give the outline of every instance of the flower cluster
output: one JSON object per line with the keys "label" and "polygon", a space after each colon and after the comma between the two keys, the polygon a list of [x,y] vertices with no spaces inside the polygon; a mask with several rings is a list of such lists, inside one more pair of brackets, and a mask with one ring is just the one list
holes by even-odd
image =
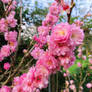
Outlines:
{"label": "flower cluster", "polygon": [[[6,57],[7,57],[13,52],[16,50],[17,42],[17,32],[15,31],[11,31],[8,29],[16,27],[17,23],[17,21],[14,17],[15,15],[15,11],[14,10],[16,5],[16,1],[7,0],[3,0],[1,1],[5,4],[9,4],[11,1],[13,3],[11,3],[12,4],[8,7],[9,6],[7,5],[5,6],[7,10],[7,6],[9,9],[10,8],[8,16],[6,13],[6,17],[1,19],[0,20],[0,33],[3,33],[4,35],[5,40],[7,41],[7,45],[3,45],[0,50],[0,61],[1,61]],[[11,8],[10,7],[11,6],[14,6],[12,7]]]}
{"label": "flower cluster", "polygon": [[[59,3],[58,4],[58,0],[56,0],[57,2],[54,2],[51,6],[45,20],[42,23],[42,27],[41,25],[38,29],[38,37],[36,36],[35,35],[33,39],[37,42],[35,45],[35,49],[31,52],[30,52],[34,59],[37,59],[35,66],[31,67],[28,72],[24,74],[19,77],[15,77],[13,82],[13,86],[14,86],[11,92],[41,92],[39,91],[43,88],[46,88],[48,84],[48,79],[50,75],[57,72],[58,71],[60,71],[60,68],[61,66],[65,68],[65,69],[70,67],[73,63],[74,65],[75,58],[74,51],[76,47],[77,46],[81,44],[83,44],[82,43],[84,36],[83,30],[78,26],[77,26],[74,24],[71,25],[67,23],[64,23],[56,24],[58,21],[60,12],[62,7],[63,7],[61,3]],[[16,39],[11,39],[6,36],[6,40],[7,39],[14,41]],[[45,44],[47,46],[49,47],[45,50],[43,49]],[[3,89],[2,87],[1,90]]]}

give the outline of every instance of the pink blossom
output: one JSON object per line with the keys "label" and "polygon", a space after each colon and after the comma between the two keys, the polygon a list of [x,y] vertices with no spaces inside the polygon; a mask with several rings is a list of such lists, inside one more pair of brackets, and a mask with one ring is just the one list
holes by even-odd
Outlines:
{"label": "pink blossom", "polygon": [[27,49],[23,49],[23,52],[24,54],[27,53]]}
{"label": "pink blossom", "polygon": [[78,20],[76,20],[75,23],[77,26],[82,26],[83,24],[84,23]]}
{"label": "pink blossom", "polygon": [[13,81],[13,84],[14,86],[22,84],[27,75],[25,72],[24,74],[23,74],[19,77],[15,77]]}
{"label": "pink blossom", "polygon": [[85,60],[86,60],[86,56],[82,56],[82,59]]}
{"label": "pink blossom", "polygon": [[16,85],[18,86],[14,86],[12,90],[12,92],[26,92],[24,91],[23,91],[23,87],[20,85]]}
{"label": "pink blossom", "polygon": [[78,67],[82,67],[82,65],[79,61],[77,64]]}
{"label": "pink blossom", "polygon": [[4,45],[1,49],[0,54],[1,52],[2,56],[6,57],[10,55],[10,46],[8,45]]}
{"label": "pink blossom", "polygon": [[58,16],[53,15],[49,13],[46,17],[46,18],[42,23],[43,26],[45,26],[49,27],[50,30],[54,24],[58,21]]}
{"label": "pink blossom", "polygon": [[42,45],[46,44],[47,40],[47,36],[41,36],[40,34],[39,39],[41,43],[42,44],[44,44]]}
{"label": "pink blossom", "polygon": [[[58,69],[56,68],[60,65],[58,65],[59,63],[48,51],[44,53],[37,62],[37,64],[38,64],[42,65],[48,69],[50,73],[53,73]],[[44,59],[44,63],[43,61]]]}
{"label": "pink blossom", "polygon": [[39,88],[38,90],[37,88],[36,92],[40,92]]}
{"label": "pink blossom", "polygon": [[[36,69],[40,69],[38,70],[40,74],[41,73],[44,75],[42,76],[48,77],[50,74],[49,70],[44,66],[39,63],[40,64],[36,64]],[[39,62],[38,60],[37,62]]]}
{"label": "pink blossom", "polygon": [[66,77],[67,77],[67,74],[65,72],[63,76]]}
{"label": "pink blossom", "polygon": [[46,17],[46,20],[51,21],[52,25],[56,23],[58,20],[58,16],[55,16],[49,13]]}
{"label": "pink blossom", "polygon": [[39,89],[46,88],[48,84],[48,77],[46,77],[43,75],[44,74],[38,71],[36,71],[35,74],[34,78],[35,76],[35,78],[33,82],[34,86],[36,86],[36,88],[41,88]]}
{"label": "pink blossom", "polygon": [[70,53],[71,49],[71,48],[65,45],[60,46],[54,42],[53,43],[52,39],[49,39],[48,42],[48,48],[51,54],[58,56],[63,55],[63,56],[67,54],[68,53]]}
{"label": "pink blossom", "polygon": [[17,40],[17,32],[15,31],[9,31],[11,32],[6,32],[5,35],[5,40],[9,41],[14,42]]}
{"label": "pink blossom", "polygon": [[16,10],[15,9],[17,5],[17,4],[16,0],[13,0],[11,5],[9,6],[8,11],[12,10]]}
{"label": "pink blossom", "polygon": [[17,24],[17,20],[14,18],[14,14],[13,16],[12,13],[6,18],[6,20],[9,26],[14,28]]}
{"label": "pink blossom", "polygon": [[39,48],[40,47],[35,47],[35,48],[31,53],[31,54],[34,58],[35,59],[39,59],[39,58],[43,53],[44,55],[44,50]]}
{"label": "pink blossom", "polygon": [[74,90],[75,88],[75,84],[74,86],[73,84],[69,86],[71,90]]}
{"label": "pink blossom", "polygon": [[68,41],[70,37],[70,31],[71,33],[70,25],[67,23],[60,23],[62,24],[58,24],[53,28],[52,32],[53,31],[51,35],[51,38],[57,43],[64,43],[68,42]]}
{"label": "pink blossom", "polygon": [[11,52],[15,52],[16,51],[17,43],[18,45],[17,41],[15,42],[11,42],[9,43],[11,51]]}
{"label": "pink blossom", "polygon": [[87,88],[91,88],[92,86],[92,84],[91,83],[87,83],[86,86]]}
{"label": "pink blossom", "polygon": [[7,86],[2,86],[2,88],[0,88],[0,92],[10,92],[11,90],[12,89]]}
{"label": "pink blossom", "polygon": [[13,85],[15,86],[20,84],[20,77],[15,77],[13,81]]}
{"label": "pink blossom", "polygon": [[8,63],[4,63],[4,68],[5,70],[9,70],[10,66],[11,65],[7,62]]}
{"label": "pink blossom", "polygon": [[0,52],[0,63],[4,58],[4,57]]}
{"label": "pink blossom", "polygon": [[70,80],[70,84],[73,84],[75,82],[72,80]]}
{"label": "pink blossom", "polygon": [[82,56],[82,52],[79,52],[78,54],[78,58],[81,58]]}
{"label": "pink blossom", "polygon": [[92,66],[91,66],[88,68],[92,70]]}
{"label": "pink blossom", "polygon": [[4,3],[8,3],[12,0],[0,0]]}
{"label": "pink blossom", "polygon": [[5,19],[3,17],[0,21],[0,32],[4,32],[8,31],[8,24],[7,24]]}
{"label": "pink blossom", "polygon": [[92,64],[92,58],[89,58],[89,63]]}
{"label": "pink blossom", "polygon": [[65,3],[61,5],[63,6],[62,7],[64,11],[66,11],[70,9],[69,5]]}
{"label": "pink blossom", "polygon": [[40,39],[35,35],[33,36],[33,40],[34,40],[39,43],[41,43]]}
{"label": "pink blossom", "polygon": [[72,24],[71,27],[72,31],[71,38],[71,43],[72,45],[76,45],[76,46],[80,44],[82,44],[84,37],[84,33],[82,29],[81,30],[79,26],[78,28],[75,24]]}
{"label": "pink blossom", "polygon": [[66,69],[70,67],[72,65],[73,65],[76,58],[75,59],[74,53],[70,52],[72,54],[67,54],[64,56],[59,56],[58,58],[60,62],[61,66],[62,66]]}
{"label": "pink blossom", "polygon": [[61,7],[62,6],[59,6],[57,2],[53,2],[55,3],[52,3],[51,7],[49,9],[50,13],[54,15],[58,15],[60,13]]}
{"label": "pink blossom", "polygon": [[39,36],[40,35],[45,36],[49,34],[49,30],[48,27],[42,26],[38,27]]}

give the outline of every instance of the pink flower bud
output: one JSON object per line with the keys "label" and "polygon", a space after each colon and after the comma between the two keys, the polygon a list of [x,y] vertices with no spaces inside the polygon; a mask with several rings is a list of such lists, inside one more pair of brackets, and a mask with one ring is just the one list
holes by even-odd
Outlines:
{"label": "pink flower bud", "polygon": [[82,56],[82,59],[85,60],[86,60],[86,56]]}
{"label": "pink flower bud", "polygon": [[82,67],[82,65],[79,61],[77,64],[78,67]]}
{"label": "pink flower bud", "polygon": [[67,74],[65,72],[63,76],[66,77],[67,77]]}
{"label": "pink flower bud", "polygon": [[28,52],[27,51],[25,48],[23,51],[24,54]]}
{"label": "pink flower bud", "polygon": [[91,88],[92,86],[92,84],[91,83],[87,83],[86,87],[89,88]]}

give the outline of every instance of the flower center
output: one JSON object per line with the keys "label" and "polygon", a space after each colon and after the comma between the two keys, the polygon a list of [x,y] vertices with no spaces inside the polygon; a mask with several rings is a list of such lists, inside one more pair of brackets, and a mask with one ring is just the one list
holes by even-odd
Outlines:
{"label": "flower center", "polygon": [[61,30],[58,32],[59,34],[64,36],[65,35],[65,31],[63,30]]}

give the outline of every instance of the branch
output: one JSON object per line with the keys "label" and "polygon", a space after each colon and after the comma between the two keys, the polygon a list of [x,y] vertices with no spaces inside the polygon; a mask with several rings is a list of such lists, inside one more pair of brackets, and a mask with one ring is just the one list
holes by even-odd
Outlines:
{"label": "branch", "polygon": [[67,13],[68,21],[69,24],[70,22],[71,14],[73,9],[75,5],[74,0],[71,0],[71,2],[70,13]]}
{"label": "branch", "polygon": [[17,55],[17,54],[21,40],[21,36],[22,28],[21,29],[22,21],[22,13],[23,5],[22,7],[23,3],[22,5],[22,0],[20,0],[20,28],[18,36],[18,44],[16,50],[16,52],[14,58],[14,62],[15,62]]}

